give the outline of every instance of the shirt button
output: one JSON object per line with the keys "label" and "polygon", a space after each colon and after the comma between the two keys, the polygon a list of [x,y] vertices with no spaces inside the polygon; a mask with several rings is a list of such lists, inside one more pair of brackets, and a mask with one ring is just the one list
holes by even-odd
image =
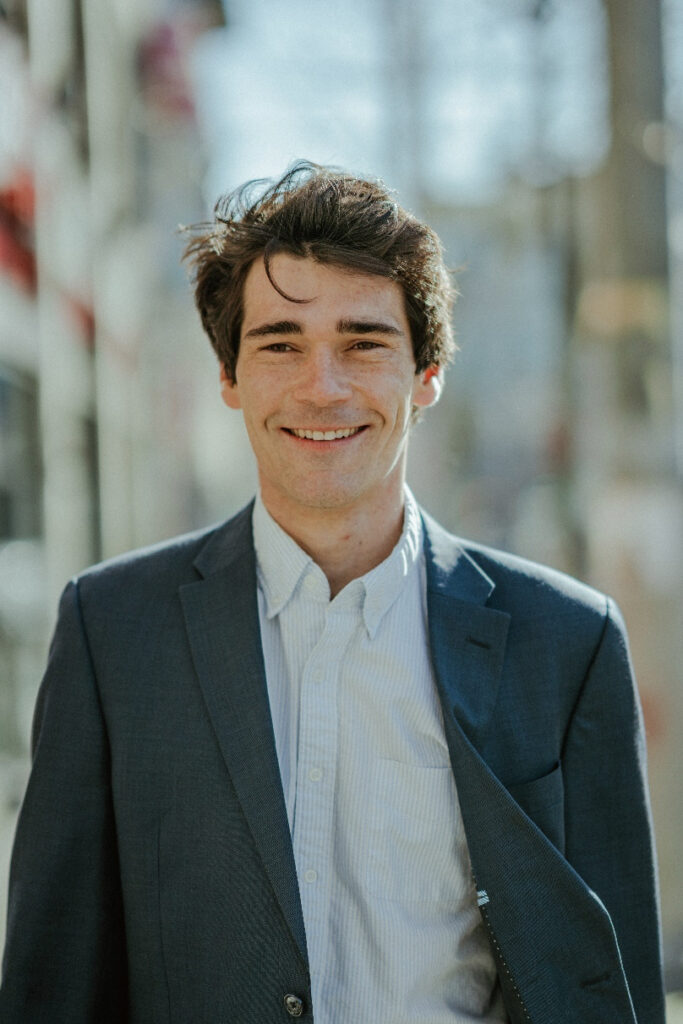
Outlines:
{"label": "shirt button", "polygon": [[322,771],[318,768],[312,768],[309,773],[309,779],[314,782],[319,782],[322,778]]}
{"label": "shirt button", "polygon": [[314,883],[317,879],[317,872],[313,869],[309,869],[304,873],[304,878],[307,883]]}
{"label": "shirt button", "polygon": [[284,1001],[285,1007],[289,1015],[296,1018],[301,1017],[304,1011],[304,1002],[300,997],[291,993],[289,993],[284,996]]}

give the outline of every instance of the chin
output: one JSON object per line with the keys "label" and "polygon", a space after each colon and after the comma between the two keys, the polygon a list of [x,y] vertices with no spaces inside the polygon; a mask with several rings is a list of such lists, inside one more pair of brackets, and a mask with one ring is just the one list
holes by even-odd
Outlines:
{"label": "chin", "polygon": [[308,491],[305,495],[298,495],[295,500],[297,504],[306,506],[313,509],[328,510],[343,508],[353,503],[355,496],[337,491],[329,490],[325,490],[317,493]]}
{"label": "chin", "polygon": [[305,506],[312,509],[327,510],[344,508],[360,499],[363,492],[357,488],[341,486],[338,482],[319,486],[309,486],[294,490],[290,489],[286,492],[290,500],[301,506]]}

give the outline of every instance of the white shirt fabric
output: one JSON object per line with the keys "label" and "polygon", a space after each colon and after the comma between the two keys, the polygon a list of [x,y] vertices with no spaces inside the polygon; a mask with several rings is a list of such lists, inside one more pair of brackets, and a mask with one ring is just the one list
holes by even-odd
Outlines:
{"label": "white shirt fabric", "polygon": [[422,524],[417,505],[407,488],[403,532],[392,554],[372,571],[348,584],[331,602],[327,578],[310,557],[276,524],[258,496],[252,521],[258,569],[258,602],[269,699],[301,897],[312,981],[313,1013],[317,1024],[370,1020],[375,1024],[450,1024],[505,1020],[493,961],[477,907],[466,842],[428,650]]}

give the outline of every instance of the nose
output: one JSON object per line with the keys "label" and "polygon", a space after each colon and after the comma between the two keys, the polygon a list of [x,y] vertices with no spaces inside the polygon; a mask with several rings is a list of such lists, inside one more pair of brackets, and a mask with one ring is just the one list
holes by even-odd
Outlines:
{"label": "nose", "polygon": [[334,352],[328,351],[321,346],[308,354],[297,384],[295,396],[299,400],[323,406],[345,401],[352,395],[352,387],[347,373]]}

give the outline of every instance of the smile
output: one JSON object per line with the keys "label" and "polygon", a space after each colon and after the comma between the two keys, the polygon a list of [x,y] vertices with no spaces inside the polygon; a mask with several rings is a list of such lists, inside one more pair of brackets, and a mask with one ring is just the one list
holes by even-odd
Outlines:
{"label": "smile", "polygon": [[288,428],[288,432],[299,438],[317,441],[332,441],[347,438],[353,436],[365,428],[363,427],[352,427],[326,431],[306,429]]}

